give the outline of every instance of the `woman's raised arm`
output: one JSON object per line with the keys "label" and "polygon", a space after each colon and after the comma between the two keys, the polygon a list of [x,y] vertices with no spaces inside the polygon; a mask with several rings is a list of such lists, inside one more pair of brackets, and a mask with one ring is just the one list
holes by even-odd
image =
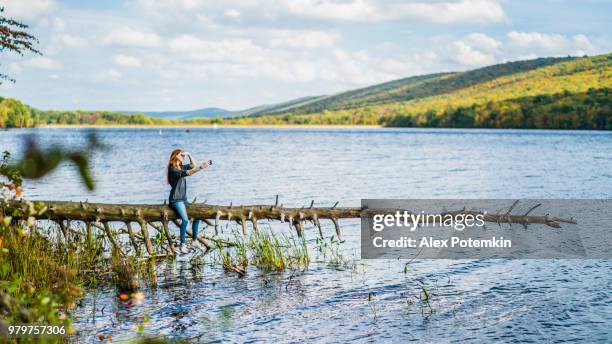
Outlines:
{"label": "woman's raised arm", "polygon": [[195,167],[189,170],[187,170],[188,175],[191,175],[200,171],[209,166],[209,162],[207,161],[201,165]]}

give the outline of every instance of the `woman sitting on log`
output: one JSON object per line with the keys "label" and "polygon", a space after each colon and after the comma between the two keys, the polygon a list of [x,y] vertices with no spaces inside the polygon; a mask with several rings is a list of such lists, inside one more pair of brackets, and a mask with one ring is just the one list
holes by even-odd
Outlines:
{"label": "woman sitting on log", "polygon": [[[211,161],[207,161],[201,165],[197,166],[191,154],[185,152],[181,149],[175,149],[171,154],[167,169],[167,180],[171,187],[169,198],[169,204],[177,213],[181,217],[180,236],[180,246],[179,251],[182,253],[187,253],[186,240],[186,232],[189,219],[187,214],[186,205],[188,204],[186,192],[186,177],[202,170],[210,165]],[[192,224],[192,246],[199,248],[200,246],[197,239],[200,220],[194,220]],[[184,164],[185,156],[189,157],[190,163]]]}

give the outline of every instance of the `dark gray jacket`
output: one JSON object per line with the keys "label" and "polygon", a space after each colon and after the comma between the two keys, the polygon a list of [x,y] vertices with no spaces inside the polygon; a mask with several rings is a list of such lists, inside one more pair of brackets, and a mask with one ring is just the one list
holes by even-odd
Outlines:
{"label": "dark gray jacket", "polygon": [[187,171],[193,168],[192,164],[183,164],[180,169],[168,166],[168,175],[171,187],[169,198],[169,202],[178,201],[185,201],[187,198],[186,191],[186,179],[184,178],[188,176]]}

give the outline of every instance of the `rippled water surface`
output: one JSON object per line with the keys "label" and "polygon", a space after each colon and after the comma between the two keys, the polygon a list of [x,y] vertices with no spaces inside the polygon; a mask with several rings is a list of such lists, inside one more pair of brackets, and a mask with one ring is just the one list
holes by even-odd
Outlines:
{"label": "rippled water surface", "polygon": [[[214,266],[194,267],[186,261],[158,265],[158,287],[144,288],[145,302],[131,306],[118,300],[110,287],[88,294],[75,314],[79,341],[94,341],[98,332],[112,333],[116,339],[134,337],[134,327],[150,316],[144,331],[148,333],[206,341],[311,341],[332,342],[379,340],[383,341],[474,342],[575,341],[612,342],[612,262],[599,260],[417,260],[409,262],[404,274],[405,260],[355,260],[350,268],[337,269],[319,258],[313,247],[317,231],[310,228],[306,231],[314,261],[306,272],[265,273],[251,267],[246,277],[241,279]],[[189,197],[210,203],[235,204],[272,203],[277,193],[286,206],[308,205],[313,198],[318,205],[359,205],[361,198],[612,198],[612,133],[596,132],[469,130],[430,130],[216,129],[104,129],[96,132],[109,149],[98,154],[92,162],[98,187],[91,194],[81,184],[73,168],[67,165],[41,181],[27,183],[26,195],[31,198],[133,203],[162,203],[169,190],[164,181],[164,170],[170,151],[178,146],[191,152],[197,160],[213,159],[213,167],[188,179]],[[42,142],[77,147],[83,142],[88,129],[45,129],[0,132],[0,147],[18,153],[24,136],[36,133]],[[342,255],[349,261],[359,257],[359,221],[341,222],[346,242],[341,245]],[[418,299],[423,286],[432,293],[431,308]],[[270,225],[273,231],[289,233],[287,225]],[[334,232],[330,223],[323,223],[326,236]]]}

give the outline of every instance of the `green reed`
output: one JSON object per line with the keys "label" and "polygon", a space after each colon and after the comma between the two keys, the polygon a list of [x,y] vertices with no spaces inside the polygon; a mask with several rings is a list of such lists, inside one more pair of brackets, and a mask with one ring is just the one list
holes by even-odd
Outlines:
{"label": "green reed", "polygon": [[302,238],[297,238],[294,236],[278,235],[270,231],[254,231],[247,237],[235,230],[232,241],[217,242],[217,253],[215,257],[217,262],[224,266],[228,270],[233,270],[226,267],[237,266],[245,268],[249,265],[255,266],[265,271],[283,271],[289,269],[306,269],[310,262],[310,258],[306,241]]}
{"label": "green reed", "polygon": [[310,258],[308,254],[308,250],[305,239],[302,238],[298,239],[294,236],[282,235],[278,236],[271,231],[263,231],[259,232],[253,232],[249,238],[248,245],[252,254],[252,264],[266,271],[283,271],[288,268],[293,269],[307,268],[310,262]]}
{"label": "green reed", "polygon": [[[340,247],[342,241],[338,240],[335,236],[330,236],[328,240],[324,238],[317,238],[315,241],[315,246],[318,252],[320,258],[322,262],[327,262],[329,265],[338,269],[343,268],[350,268],[350,262],[342,253]],[[355,265],[354,261],[352,265]]]}

